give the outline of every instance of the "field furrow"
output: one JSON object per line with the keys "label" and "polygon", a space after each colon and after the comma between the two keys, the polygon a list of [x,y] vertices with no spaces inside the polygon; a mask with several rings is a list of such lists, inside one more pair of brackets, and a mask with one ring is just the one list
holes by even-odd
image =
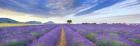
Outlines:
{"label": "field furrow", "polygon": [[66,46],[66,39],[65,34],[64,27],[62,27],[61,30],[60,38],[59,39],[58,46]]}

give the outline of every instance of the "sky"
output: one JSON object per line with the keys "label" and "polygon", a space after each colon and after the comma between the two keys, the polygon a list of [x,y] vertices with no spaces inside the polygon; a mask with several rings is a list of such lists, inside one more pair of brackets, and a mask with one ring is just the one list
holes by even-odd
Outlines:
{"label": "sky", "polygon": [[92,23],[94,22],[99,23],[140,23],[140,0],[0,0],[0,18],[4,18],[4,17],[13,19],[21,22],[34,21],[38,21],[45,22],[52,21],[56,23],[66,23],[66,20],[70,19],[73,20],[73,23],[87,23],[85,22]]}

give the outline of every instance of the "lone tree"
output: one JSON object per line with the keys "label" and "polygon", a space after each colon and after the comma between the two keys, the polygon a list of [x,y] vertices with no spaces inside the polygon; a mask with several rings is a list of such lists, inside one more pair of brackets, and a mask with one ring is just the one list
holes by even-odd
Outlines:
{"label": "lone tree", "polygon": [[72,20],[67,20],[67,23],[70,24],[72,23]]}

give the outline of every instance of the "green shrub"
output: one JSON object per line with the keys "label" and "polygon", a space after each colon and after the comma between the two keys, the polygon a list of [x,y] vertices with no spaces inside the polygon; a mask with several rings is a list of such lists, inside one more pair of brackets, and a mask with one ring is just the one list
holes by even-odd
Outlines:
{"label": "green shrub", "polygon": [[110,40],[110,46],[128,46],[128,45],[122,42],[116,40],[112,40],[111,42]]}
{"label": "green shrub", "polygon": [[131,39],[132,41],[138,44],[140,44],[140,40],[138,39]]}
{"label": "green shrub", "polygon": [[11,40],[6,46],[26,46],[28,42],[29,44],[29,41],[25,40],[18,41],[14,39],[15,40]]}
{"label": "green shrub", "polygon": [[34,37],[38,37],[42,34],[35,32],[31,32],[31,36],[32,34]]}
{"label": "green shrub", "polygon": [[102,41],[98,41],[97,44],[99,46],[108,46],[108,41],[104,40],[100,40]]}
{"label": "green shrub", "polygon": [[96,42],[95,34],[94,33],[90,33],[88,34],[87,34],[86,38],[93,42]]}

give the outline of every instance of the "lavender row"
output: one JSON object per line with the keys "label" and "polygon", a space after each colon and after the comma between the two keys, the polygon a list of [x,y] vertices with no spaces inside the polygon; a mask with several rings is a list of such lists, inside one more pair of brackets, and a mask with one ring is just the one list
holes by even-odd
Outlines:
{"label": "lavender row", "polygon": [[6,46],[20,46],[18,45],[22,46],[25,46],[31,42],[33,42],[31,41],[40,37],[44,34],[48,32],[52,29],[56,27],[56,25],[36,25],[34,26],[28,26],[14,27],[10,27],[0,28],[1,29],[0,32],[0,45],[3,46],[1,45]]}
{"label": "lavender row", "polygon": [[74,31],[70,28],[66,26],[65,25],[65,29],[67,41],[67,46],[96,46],[96,45],[82,36],[77,32]]}
{"label": "lavender row", "polygon": [[[138,35],[140,34],[136,34],[138,33],[140,33],[140,32],[139,32],[137,30],[140,30],[138,28],[126,25],[106,25],[108,24],[104,25],[90,25],[86,24],[84,25],[69,25],[69,27],[73,29],[74,30],[75,30],[80,33],[80,34],[88,39],[94,43],[98,43],[98,42],[103,40],[104,41],[105,40],[106,42],[106,46],[109,46],[109,43],[113,41],[115,41],[116,43],[116,41],[120,43],[121,44],[118,46],[122,46],[120,45],[124,46],[139,46],[140,44],[140,39]],[[134,33],[135,32],[137,31],[138,32],[137,33]],[[100,44],[97,45],[102,46]]]}
{"label": "lavender row", "polygon": [[57,46],[57,43],[59,39],[58,39],[60,36],[60,28],[61,30],[60,26],[47,33],[38,39],[33,41],[32,43],[27,46]]}

